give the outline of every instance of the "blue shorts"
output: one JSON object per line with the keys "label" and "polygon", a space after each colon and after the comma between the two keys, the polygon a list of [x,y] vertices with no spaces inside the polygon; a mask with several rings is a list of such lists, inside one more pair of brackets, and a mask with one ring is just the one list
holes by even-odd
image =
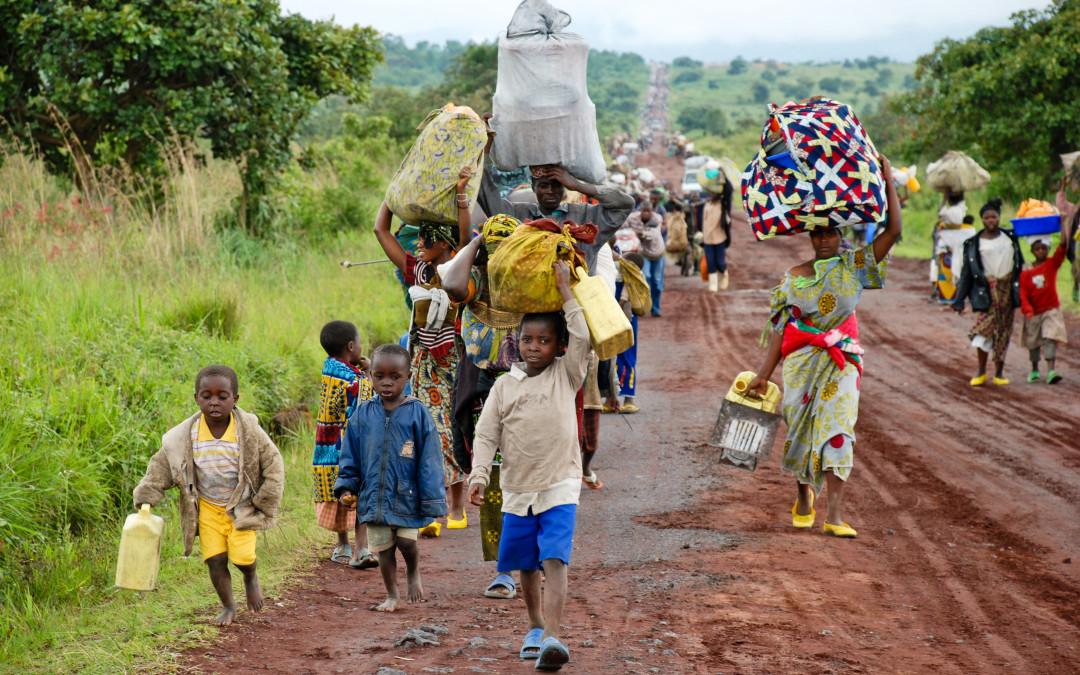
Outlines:
{"label": "blue shorts", "polygon": [[519,570],[539,570],[543,560],[558,559],[569,565],[576,517],[576,504],[555,506],[539,514],[533,514],[523,517],[504,512],[497,567],[498,572],[503,573]]}

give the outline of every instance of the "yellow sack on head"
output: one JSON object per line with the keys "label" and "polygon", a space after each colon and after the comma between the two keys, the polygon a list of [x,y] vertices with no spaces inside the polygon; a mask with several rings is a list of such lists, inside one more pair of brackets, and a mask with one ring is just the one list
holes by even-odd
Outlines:
{"label": "yellow sack on head", "polygon": [[418,128],[419,135],[390,181],[385,197],[388,208],[405,223],[417,225],[423,220],[457,226],[456,186],[460,170],[469,166],[474,169],[465,192],[470,203],[476,199],[481,180],[483,149],[488,137],[484,121],[470,108],[449,103],[444,108],[432,112]]}
{"label": "yellow sack on head", "polygon": [[627,291],[633,314],[643,316],[649,312],[652,305],[651,290],[642,270],[633,263],[621,258],[618,262],[624,285]]}
{"label": "yellow sack on head", "polygon": [[[501,311],[529,313],[556,311],[562,308],[563,302],[557,287],[553,265],[556,260],[563,260],[570,265],[572,278],[577,278],[577,266],[585,267],[584,259],[574,247],[578,241],[592,242],[598,229],[592,224],[578,226],[570,222],[563,228],[549,218],[525,223],[517,227],[512,235],[503,240],[488,262],[488,280],[492,304]],[[580,231],[587,227],[591,237]]]}

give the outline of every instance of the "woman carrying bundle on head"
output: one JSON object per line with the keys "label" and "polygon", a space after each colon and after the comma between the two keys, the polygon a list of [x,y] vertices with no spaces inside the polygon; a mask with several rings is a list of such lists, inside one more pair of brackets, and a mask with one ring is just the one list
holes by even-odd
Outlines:
{"label": "woman carrying bundle on head", "polygon": [[862,249],[841,250],[841,231],[836,227],[819,227],[809,231],[814,257],[789,269],[780,285],[773,289],[771,303],[771,335],[765,360],[749,386],[750,396],[763,397],[774,369],[783,358],[783,415],[789,430],[784,447],[783,469],[795,475],[798,489],[797,500],[791,511],[795,528],[811,528],[815,520],[814,499],[825,483],[828,487],[828,509],[823,531],[828,535],[854,539],[857,531],[843,521],[841,509],[845,483],[852,469],[862,370],[862,354],[855,311],[863,290],[884,287],[889,251],[900,235],[903,221],[888,159],[877,156],[886,189],[887,219],[884,231]]}
{"label": "woman carrying bundle on head", "polygon": [[1015,309],[1020,306],[1020,275],[1023,259],[1019,243],[1011,230],[1000,228],[1001,199],[992,199],[979,210],[984,227],[977,235],[964,242],[960,274],[953,309],[962,314],[965,310],[965,302],[970,298],[972,309],[976,314],[976,323],[968,335],[976,351],[978,370],[976,376],[970,380],[971,386],[982,386],[988,381],[987,366],[988,357],[992,354],[995,367],[993,383],[997,385],[1009,384],[1002,371],[1013,328]]}
{"label": "woman carrying bundle on head", "polygon": [[[471,205],[465,193],[472,171],[467,167],[461,170],[454,199],[458,213],[457,227],[445,223],[422,221],[419,226],[418,256],[407,252],[391,232],[392,214],[385,201],[381,206],[376,219],[374,231],[387,256],[402,273],[413,303],[413,318],[409,343],[412,356],[412,393],[423,403],[434,420],[440,439],[443,455],[444,478],[450,494],[450,507],[447,523],[449,528],[465,528],[465,514],[464,474],[453,457],[453,425],[451,404],[460,351],[456,342],[460,339],[456,331],[457,306],[441,287],[438,267],[451,260],[453,252],[471,239]],[[441,526],[437,521],[422,530],[421,534],[438,536]]]}

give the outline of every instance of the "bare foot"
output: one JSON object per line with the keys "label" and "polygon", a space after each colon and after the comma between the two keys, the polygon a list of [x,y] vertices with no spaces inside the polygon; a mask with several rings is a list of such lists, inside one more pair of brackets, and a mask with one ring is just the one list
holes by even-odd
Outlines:
{"label": "bare foot", "polygon": [[417,569],[414,575],[412,572],[407,575],[407,602],[412,603],[419,602],[423,596],[423,590],[418,571]]}
{"label": "bare foot", "polygon": [[399,598],[392,598],[388,597],[385,601],[378,605],[371,607],[372,611],[383,612],[395,612],[399,603]]}
{"label": "bare foot", "polygon": [[222,612],[217,615],[211,622],[213,625],[220,626],[226,626],[231,624],[235,618],[237,609],[225,607]]}
{"label": "bare foot", "polygon": [[244,577],[247,606],[250,611],[257,612],[262,611],[264,604],[264,600],[259,580],[256,574]]}

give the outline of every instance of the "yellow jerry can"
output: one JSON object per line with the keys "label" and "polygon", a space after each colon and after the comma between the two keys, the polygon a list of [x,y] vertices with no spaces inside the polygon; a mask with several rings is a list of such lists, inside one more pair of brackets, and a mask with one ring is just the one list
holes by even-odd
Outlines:
{"label": "yellow jerry can", "polygon": [[589,277],[585,268],[577,267],[578,281],[571,290],[577,301],[584,311],[584,315],[589,328],[592,345],[595,352],[600,360],[607,360],[632,347],[634,343],[633,330],[630,322],[604,280],[598,277]]}
{"label": "yellow jerry can", "polygon": [[778,386],[771,381],[767,383],[767,392],[762,399],[748,398],[746,394],[749,385],[756,376],[753,372],[746,371],[739,374],[724,399],[770,413],[775,412],[780,398],[780,391]]}
{"label": "yellow jerry can", "polygon": [[164,522],[162,517],[151,514],[149,504],[143,504],[139,512],[128,516],[124,525],[119,550],[115,584],[119,588],[141,591],[147,591],[156,589]]}

